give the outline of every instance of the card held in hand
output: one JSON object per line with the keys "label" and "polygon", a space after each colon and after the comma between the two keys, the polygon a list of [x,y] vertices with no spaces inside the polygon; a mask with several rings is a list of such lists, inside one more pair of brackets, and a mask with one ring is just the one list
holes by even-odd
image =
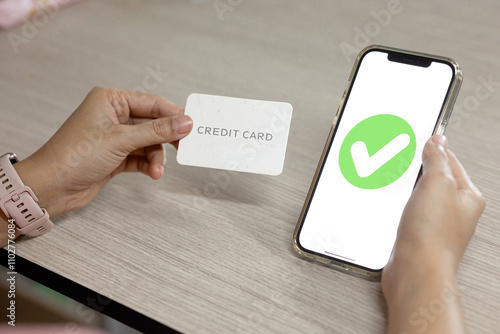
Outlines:
{"label": "card held in hand", "polygon": [[194,93],[189,95],[184,112],[193,119],[193,128],[190,134],[179,142],[177,160],[179,164],[244,172],[273,175],[278,175],[282,173],[292,114],[292,107],[290,103],[256,100]]}

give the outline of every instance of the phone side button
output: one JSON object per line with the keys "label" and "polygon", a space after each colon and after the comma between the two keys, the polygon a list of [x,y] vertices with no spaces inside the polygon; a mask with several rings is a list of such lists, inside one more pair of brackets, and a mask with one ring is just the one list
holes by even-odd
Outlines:
{"label": "phone side button", "polygon": [[345,98],[347,93],[345,92],[347,92],[345,89],[341,98],[340,103],[336,112],[334,119],[336,119],[338,116],[340,112],[340,110],[345,101]]}

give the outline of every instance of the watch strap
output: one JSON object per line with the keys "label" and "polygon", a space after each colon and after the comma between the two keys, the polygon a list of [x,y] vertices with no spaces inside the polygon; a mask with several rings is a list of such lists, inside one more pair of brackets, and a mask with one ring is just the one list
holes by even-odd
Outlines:
{"label": "watch strap", "polygon": [[47,232],[53,227],[53,223],[49,219],[49,214],[37,204],[38,199],[31,189],[23,184],[21,179],[14,168],[11,160],[17,161],[17,157],[13,153],[8,153],[0,157],[0,207],[7,217],[14,220],[18,231],[22,234],[32,237],[40,235]]}

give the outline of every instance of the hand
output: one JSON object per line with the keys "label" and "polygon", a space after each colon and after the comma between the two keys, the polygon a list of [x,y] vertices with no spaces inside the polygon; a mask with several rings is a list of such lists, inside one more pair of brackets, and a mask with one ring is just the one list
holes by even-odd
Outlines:
{"label": "hand", "polygon": [[125,91],[114,88],[96,87],[88,95],[83,102],[55,134],[43,147],[31,156],[15,165],[17,171],[26,185],[30,186],[38,197],[40,206],[46,209],[51,216],[78,209],[89,203],[112,177],[121,172],[141,172],[156,180],[163,175],[166,157],[161,143],[170,143],[177,147],[178,140],[186,136],[192,129],[192,119],[184,114],[184,110],[162,97],[144,93]]}
{"label": "hand", "polygon": [[389,332],[399,332],[405,330],[409,333],[420,332],[427,328],[426,333],[460,333],[464,331],[458,298],[448,306],[443,314],[425,317],[419,313],[433,301],[438,300],[448,285],[455,288],[454,295],[458,295],[455,279],[460,261],[473,234],[479,218],[485,207],[485,201],[478,189],[474,186],[463,167],[453,153],[447,149],[447,141],[444,136],[438,135],[431,138],[424,146],[422,174],[403,212],[392,257],[382,273],[382,288],[389,307]]}
{"label": "hand", "polygon": [[455,272],[473,234],[479,218],[485,207],[485,201],[479,190],[472,183],[463,167],[453,153],[447,149],[447,139],[440,134],[431,138],[426,144],[423,151],[423,163],[422,174],[403,212],[399,228],[394,252],[387,270],[389,271],[393,262],[413,255],[417,252],[431,249],[437,257],[443,257]]}

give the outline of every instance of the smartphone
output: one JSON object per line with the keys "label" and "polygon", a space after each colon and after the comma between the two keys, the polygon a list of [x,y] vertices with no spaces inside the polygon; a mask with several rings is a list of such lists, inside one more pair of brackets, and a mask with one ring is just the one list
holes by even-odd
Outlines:
{"label": "smartphone", "polygon": [[300,254],[331,266],[342,271],[369,279],[378,280],[392,253],[401,215],[416,183],[421,167],[421,152],[426,141],[434,134],[443,134],[447,124],[462,81],[462,74],[458,64],[449,58],[381,46],[369,46],[361,51],[356,60],[311,185],[295,230],[293,241],[295,250]]}

